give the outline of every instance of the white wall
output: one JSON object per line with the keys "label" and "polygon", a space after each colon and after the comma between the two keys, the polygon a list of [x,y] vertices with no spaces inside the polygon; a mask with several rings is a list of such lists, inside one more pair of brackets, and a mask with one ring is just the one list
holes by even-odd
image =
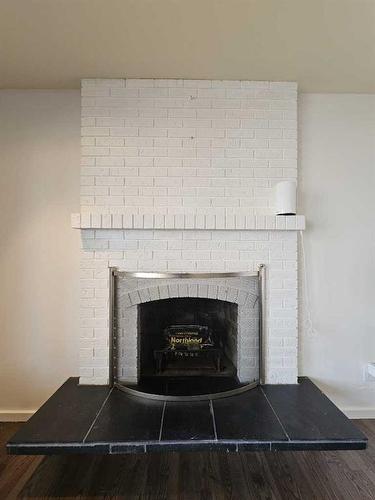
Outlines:
{"label": "white wall", "polygon": [[300,97],[300,157],[299,212],[306,214],[307,226],[304,236],[314,332],[304,325],[300,342],[300,373],[309,376],[342,408],[352,415],[358,414],[375,416],[375,382],[364,382],[363,368],[368,361],[375,361],[375,227],[374,223],[375,203],[375,95],[333,94],[308,94]]}
{"label": "white wall", "polygon": [[[79,210],[79,173],[80,97],[78,91],[0,91],[0,163],[1,167],[0,200],[0,270],[2,280],[0,290],[0,412],[6,413],[36,409],[68,376],[78,375],[79,231],[70,230],[70,213]],[[363,382],[362,369],[367,360],[375,360],[374,303],[375,292],[373,199],[375,160],[374,147],[375,95],[300,95],[300,212],[307,215],[308,228],[304,235],[312,310],[316,334],[312,337],[305,327],[301,337],[300,373],[312,377],[340,407],[355,409],[362,414],[372,410],[375,417],[375,384]]]}
{"label": "white wall", "polygon": [[0,91],[0,161],[1,171],[0,194],[0,359],[0,419],[6,420],[6,413],[34,410],[69,376],[78,375],[79,236],[70,226],[70,213],[79,208],[80,116],[80,97],[78,91]]}

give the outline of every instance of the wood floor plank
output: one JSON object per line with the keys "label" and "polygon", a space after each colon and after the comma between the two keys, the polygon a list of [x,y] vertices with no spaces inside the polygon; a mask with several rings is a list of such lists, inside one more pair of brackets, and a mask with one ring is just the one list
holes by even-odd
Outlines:
{"label": "wood floor plank", "polygon": [[297,452],[293,453],[293,459],[298,461],[300,466],[304,472],[310,486],[311,494],[310,492],[311,498],[333,500],[337,500],[340,498],[339,491],[330,477],[331,474],[327,465],[328,453],[313,451],[311,452]]}
{"label": "wood floor plank", "polygon": [[7,455],[5,444],[8,440],[15,432],[22,427],[22,423],[0,423],[0,499],[6,499],[17,498],[24,485],[28,481],[42,461],[44,457],[32,456],[11,457]]}
{"label": "wood floor plank", "polygon": [[258,452],[256,453],[241,453],[240,456],[244,476],[247,482],[249,492],[254,498],[268,500],[280,500],[281,498],[277,485],[271,472],[268,464],[265,458],[267,454]]}
{"label": "wood floor plank", "polygon": [[294,499],[313,500],[373,500],[375,496],[375,420],[356,421],[357,426],[369,437],[367,450],[349,451],[301,451],[229,453],[220,452],[162,453],[123,455],[63,455],[42,457],[36,456],[7,456],[4,444],[14,432],[21,428],[23,424],[0,424],[0,500],[9,500],[20,498],[51,498],[96,500],[101,498],[149,500],[239,500],[290,500]]}

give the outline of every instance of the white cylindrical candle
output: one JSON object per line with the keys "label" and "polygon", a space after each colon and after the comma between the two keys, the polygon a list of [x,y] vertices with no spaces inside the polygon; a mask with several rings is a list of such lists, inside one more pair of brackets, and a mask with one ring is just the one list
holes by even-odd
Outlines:
{"label": "white cylindrical candle", "polygon": [[276,184],[275,189],[275,206],[277,215],[296,215],[296,181],[283,181]]}

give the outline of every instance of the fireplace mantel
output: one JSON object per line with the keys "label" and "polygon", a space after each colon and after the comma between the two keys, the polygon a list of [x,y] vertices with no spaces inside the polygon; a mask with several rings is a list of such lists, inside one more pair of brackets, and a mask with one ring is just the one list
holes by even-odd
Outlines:
{"label": "fireplace mantel", "polygon": [[185,215],[181,214],[173,215],[149,214],[145,215],[133,214],[126,214],[74,213],[71,217],[72,228],[81,229],[167,229],[186,230],[191,229],[214,230],[288,230],[305,230],[305,219],[304,215],[288,216],[264,215],[252,215],[248,216],[238,215],[229,216],[203,215]]}

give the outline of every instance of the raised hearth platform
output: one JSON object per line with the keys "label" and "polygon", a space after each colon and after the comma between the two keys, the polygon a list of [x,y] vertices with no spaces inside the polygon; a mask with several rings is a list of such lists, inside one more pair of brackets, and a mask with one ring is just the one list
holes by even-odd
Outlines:
{"label": "raised hearth platform", "polygon": [[142,453],[154,451],[228,451],[233,452],[263,450],[310,450],[365,449],[368,440],[343,413],[307,378],[301,378],[298,385],[263,385],[239,395],[217,400],[183,403],[155,401],[130,396],[118,390],[102,386],[78,386],[78,378],[69,378],[56,392],[14,436],[7,444],[9,454],[39,454],[96,453],[105,454]]}

